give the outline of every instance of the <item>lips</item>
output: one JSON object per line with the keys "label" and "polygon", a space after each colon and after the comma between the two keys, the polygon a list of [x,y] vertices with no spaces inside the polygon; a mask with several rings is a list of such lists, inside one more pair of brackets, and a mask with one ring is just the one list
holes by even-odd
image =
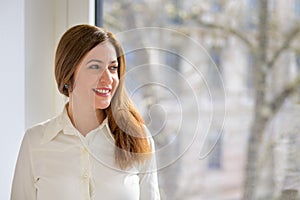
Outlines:
{"label": "lips", "polygon": [[111,89],[109,88],[94,88],[93,90],[96,94],[97,95],[102,97],[106,97],[110,95],[111,93]]}

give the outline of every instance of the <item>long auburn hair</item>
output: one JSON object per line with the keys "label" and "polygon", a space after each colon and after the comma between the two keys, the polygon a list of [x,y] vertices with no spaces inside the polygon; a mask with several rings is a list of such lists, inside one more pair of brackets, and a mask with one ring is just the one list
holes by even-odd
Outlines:
{"label": "long auburn hair", "polygon": [[[69,91],[71,91],[74,83],[74,74],[79,63],[88,52],[99,44],[105,41],[109,41],[115,47],[119,68],[118,66],[119,85],[112,99],[109,107],[104,110],[108,118],[108,121],[111,132],[115,140],[115,160],[119,167],[123,169],[133,166],[135,163],[142,164],[147,159],[151,149],[145,130],[144,121],[134,106],[127,93],[125,86],[124,79],[126,71],[126,63],[123,49],[120,43],[112,33],[98,27],[84,24],[72,27],[64,33],[57,47],[55,58],[55,76],[59,91],[66,96],[69,97]],[[68,88],[64,87],[67,83]]]}

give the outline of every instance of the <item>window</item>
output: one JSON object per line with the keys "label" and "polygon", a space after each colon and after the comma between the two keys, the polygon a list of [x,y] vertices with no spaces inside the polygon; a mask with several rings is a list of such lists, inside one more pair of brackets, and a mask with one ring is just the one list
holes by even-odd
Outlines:
{"label": "window", "polygon": [[95,25],[101,27],[103,27],[103,0],[95,0]]}
{"label": "window", "polygon": [[218,68],[219,69],[220,69],[219,67],[221,63],[220,52],[220,48],[216,47],[212,47],[210,53],[213,60],[215,64]]}
{"label": "window", "polygon": [[221,137],[216,141],[216,137],[219,137],[220,133],[219,132],[215,132],[215,133],[209,140],[209,147],[213,147],[213,148],[208,157],[208,166],[207,164],[208,169],[214,170],[218,170],[221,169],[222,165],[221,161],[222,155],[222,137]]}
{"label": "window", "polygon": [[252,91],[254,88],[253,75],[253,71],[255,62],[254,55],[251,53],[249,53],[248,56],[247,74],[246,75],[246,88],[250,91]]}
{"label": "window", "polygon": [[[296,60],[297,72],[296,70],[297,76],[300,75],[300,53],[297,53],[296,56]],[[298,97],[298,102],[300,102],[300,86],[298,86],[298,93],[297,91],[298,96],[297,99]]]}
{"label": "window", "polygon": [[219,88],[221,88],[221,79],[220,75],[222,75],[221,62],[221,48],[219,47],[215,47],[215,46],[210,49],[209,53],[212,60],[213,61],[209,61],[207,78],[208,76],[209,85],[210,85],[216,89]]}
{"label": "window", "polygon": [[212,0],[211,7],[211,12],[215,13],[220,12],[224,9],[223,8],[222,1],[220,0]]}
{"label": "window", "polygon": [[[176,71],[180,71],[180,66],[181,60],[182,58],[176,53],[174,53],[166,52],[165,57],[165,63],[166,65],[171,67],[175,69]],[[178,52],[176,49],[175,52]],[[172,48],[173,50],[176,48]]]}
{"label": "window", "polygon": [[180,15],[178,11],[181,9],[181,4],[179,0],[172,0],[169,2],[172,2],[173,7],[174,5],[175,12],[171,15],[170,22],[171,23],[177,25],[179,25],[183,23],[183,20]]}
{"label": "window", "polygon": [[248,5],[251,10],[257,9],[258,7],[258,0],[248,0]]}
{"label": "window", "polygon": [[269,9],[272,13],[276,12],[276,8],[277,4],[276,5],[277,1],[275,0],[270,0],[269,5]]}
{"label": "window", "polygon": [[294,0],[294,12],[296,17],[300,17],[300,0]]}
{"label": "window", "polygon": [[300,71],[300,53],[296,55],[296,59],[297,69],[299,73]]}
{"label": "window", "polygon": [[248,13],[246,15],[246,27],[249,29],[255,29],[257,25],[257,18],[258,4],[258,0],[247,0],[248,9]]}

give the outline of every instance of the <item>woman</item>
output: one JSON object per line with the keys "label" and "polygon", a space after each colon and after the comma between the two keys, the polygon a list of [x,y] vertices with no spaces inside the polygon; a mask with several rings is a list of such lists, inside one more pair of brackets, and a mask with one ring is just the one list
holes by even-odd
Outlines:
{"label": "woman", "polygon": [[142,119],[134,107],[127,94],[124,86],[125,60],[123,49],[113,34],[95,26],[85,25],[78,25],[69,29],[62,37],[57,48],[55,60],[55,75],[59,91],[70,99],[64,110],[59,116],[37,125],[26,131],[20,150],[13,182],[11,200],[73,200],[89,199],[98,200],[102,199],[113,200],[139,200],[149,199],[153,200],[160,199],[155,169],[154,144],[143,123]]}

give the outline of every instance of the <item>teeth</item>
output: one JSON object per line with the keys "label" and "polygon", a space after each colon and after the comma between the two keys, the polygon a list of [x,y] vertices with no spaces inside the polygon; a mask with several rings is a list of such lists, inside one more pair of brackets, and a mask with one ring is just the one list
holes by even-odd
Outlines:
{"label": "teeth", "polygon": [[109,92],[109,90],[103,89],[95,89],[95,91],[99,93],[103,93],[104,94]]}

